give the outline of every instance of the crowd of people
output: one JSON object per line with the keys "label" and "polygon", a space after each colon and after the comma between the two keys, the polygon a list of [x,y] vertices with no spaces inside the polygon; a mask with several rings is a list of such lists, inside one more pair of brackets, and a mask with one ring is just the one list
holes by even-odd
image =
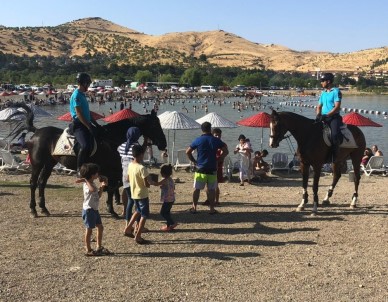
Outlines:
{"label": "crowd of people", "polygon": [[[160,199],[161,205],[160,214],[166,221],[165,225],[161,227],[161,231],[172,231],[179,225],[170,213],[175,201],[175,184],[172,178],[172,164],[162,164],[160,171],[161,181],[158,180],[158,175],[152,175],[143,163],[144,155],[149,144],[146,138],[141,146],[138,141],[142,134],[138,127],[130,127],[127,132],[127,140],[119,146],[118,151],[121,157],[123,174],[122,179],[123,185],[122,200],[124,207],[123,215],[125,219],[124,236],[131,237],[138,244],[145,244],[150,242],[143,238],[143,233],[147,232],[146,221],[150,214],[149,199],[149,189],[151,185],[160,187]],[[72,130],[80,145],[77,163],[77,183],[83,183],[84,198],[82,216],[86,230],[84,236],[86,256],[107,255],[112,252],[102,246],[103,227],[98,207],[103,188],[108,185],[107,179],[99,174],[99,166],[87,162],[93,136],[93,124],[85,94],[91,82],[89,74],[82,73],[77,76],[78,87],[70,98],[70,111],[73,119]],[[223,161],[229,153],[228,147],[222,140],[222,131],[218,128],[212,128],[210,122],[205,122],[201,125],[202,135],[193,140],[186,151],[187,157],[195,166],[192,200],[190,213],[196,214],[201,190],[206,189],[206,201],[202,204],[209,207],[209,214],[213,215],[219,212],[214,208],[220,205],[220,189],[218,184],[223,182]],[[336,157],[341,138],[339,127],[342,120],[340,114],[341,94],[338,89],[333,88],[333,74],[324,74],[321,80],[324,91],[321,96],[317,110],[317,121],[325,121],[332,129],[332,161]],[[239,172],[240,186],[244,186],[245,182],[251,183],[255,178],[264,181],[269,181],[269,176],[270,166],[264,159],[268,154],[267,150],[253,152],[251,141],[242,134],[238,138],[238,143],[232,152],[239,155]],[[375,144],[371,149],[367,148],[361,164],[366,165],[371,156],[382,156],[382,153]],[[97,240],[95,251],[91,247],[90,241],[93,228],[97,228]],[[168,156],[166,149],[162,154],[162,161],[165,162]],[[100,182],[99,189],[95,182],[98,178]],[[192,155],[195,150],[197,154],[196,158]]]}

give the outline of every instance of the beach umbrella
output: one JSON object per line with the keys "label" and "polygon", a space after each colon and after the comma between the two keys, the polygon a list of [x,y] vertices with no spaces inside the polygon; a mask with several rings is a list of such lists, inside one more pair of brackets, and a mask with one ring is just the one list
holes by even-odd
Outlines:
{"label": "beach umbrella", "polygon": [[223,117],[217,113],[213,112],[210,113],[196,120],[197,123],[201,124],[205,122],[207,122],[211,123],[212,128],[236,128],[237,126],[235,123]]}
{"label": "beach umbrella", "polygon": [[139,116],[141,115],[136,112],[131,110],[132,109],[127,108],[119,111],[113,114],[108,116],[103,119],[104,121],[109,123],[116,122],[121,120],[128,119]]}
{"label": "beach umbrella", "polygon": [[261,112],[252,116],[241,120],[236,123],[239,125],[249,127],[255,127],[262,128],[260,145],[261,143],[261,151],[263,147],[263,129],[265,128],[269,128],[270,126],[270,114],[269,114],[265,112]]}
{"label": "beach umbrella", "polygon": [[[64,121],[72,121],[72,118],[70,112],[67,112],[67,113],[56,118],[59,120]],[[104,116],[95,112],[91,111],[90,112],[92,119],[97,120],[103,118]]]}
{"label": "beach umbrella", "polygon": [[202,126],[194,120],[183,113],[181,112],[174,111],[159,115],[159,118],[162,129],[169,130],[174,130],[174,134],[171,154],[172,154],[171,164],[172,163],[173,163],[175,143],[176,130],[181,130],[198,129]]}
{"label": "beach umbrella", "polygon": [[[50,113],[41,108],[42,107],[31,105],[33,104],[26,104],[32,111],[34,115],[34,116],[39,117],[51,117],[54,116]],[[21,108],[17,108],[19,109],[18,110],[23,111],[25,110]]]}
{"label": "beach umbrella", "polygon": [[352,112],[343,116],[343,122],[346,124],[358,126],[375,127],[382,127],[382,125],[375,122],[368,118],[363,116],[358,113],[354,112]]}

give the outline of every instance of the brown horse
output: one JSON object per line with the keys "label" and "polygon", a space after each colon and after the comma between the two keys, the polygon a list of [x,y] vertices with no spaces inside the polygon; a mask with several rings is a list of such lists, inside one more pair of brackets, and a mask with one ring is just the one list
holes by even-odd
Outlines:
{"label": "brown horse", "polygon": [[[150,114],[123,120],[102,126],[96,125],[96,140],[98,147],[96,153],[90,157],[90,161],[99,165],[101,174],[107,176],[109,185],[107,190],[108,196],[107,205],[107,209],[114,217],[118,217],[113,208],[113,192],[121,185],[122,173],[121,159],[117,150],[118,146],[122,143],[126,141],[126,133],[129,127],[138,127],[144,137],[150,138],[153,144],[157,145],[159,150],[164,150],[166,147],[166,139],[156,114],[153,110]],[[34,115],[29,107],[22,104],[17,105],[25,110],[17,115],[24,115],[25,119],[15,129],[10,135],[17,135],[24,130],[34,132],[34,134],[28,142],[26,142],[31,160],[32,172],[30,180],[30,189],[31,193],[30,208],[32,217],[37,217],[35,193],[36,189],[39,188],[39,206],[43,215],[50,215],[45,202],[45,187],[55,165],[59,162],[69,169],[76,170],[76,157],[72,156],[53,156],[52,152],[63,130],[59,128],[50,126],[37,129],[33,126]]]}
{"label": "brown horse", "polygon": [[[326,145],[323,139],[323,124],[294,113],[288,112],[277,112],[273,110],[271,115],[270,130],[270,146],[274,148],[278,147],[281,140],[284,139],[287,131],[291,133],[297,142],[297,154],[301,161],[301,171],[303,179],[303,197],[302,201],[297,208],[297,211],[303,211],[305,205],[308,201],[308,196],[307,189],[310,166],[312,166],[314,171],[313,188],[314,199],[313,208],[313,215],[317,214],[318,202],[318,188],[321,170],[330,153],[330,147]],[[329,199],[332,195],[336,185],[341,176],[341,167],[349,156],[352,161],[355,178],[354,184],[355,188],[350,206],[352,208],[356,207],[358,195],[358,189],[360,181],[360,164],[366,145],[364,134],[357,126],[347,125],[355,140],[357,148],[340,148],[335,161],[332,165],[333,173],[333,181],[322,203],[324,205],[330,205]]]}

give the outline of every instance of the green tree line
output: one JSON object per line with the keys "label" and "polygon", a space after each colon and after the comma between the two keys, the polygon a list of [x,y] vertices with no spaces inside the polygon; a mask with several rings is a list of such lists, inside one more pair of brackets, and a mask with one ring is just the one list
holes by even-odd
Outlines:
{"label": "green tree line", "polygon": [[[220,67],[208,64],[205,56],[194,60],[192,66],[161,64],[141,65],[117,64],[105,55],[98,54],[72,58],[66,57],[32,56],[34,57],[9,55],[0,52],[0,82],[17,84],[22,83],[41,85],[49,83],[57,87],[61,87],[75,82],[77,72],[87,72],[91,74],[92,78],[113,79],[115,86],[125,86],[129,81],[148,82],[175,82],[189,86],[211,85],[219,87],[240,85],[253,86],[260,88],[280,87],[287,88],[296,87],[307,88],[321,88],[318,80],[309,74],[297,72],[278,72],[262,69],[245,69],[233,67]],[[371,90],[375,87],[384,88],[384,79],[371,79],[361,75],[358,82],[351,78],[336,74],[336,85],[352,85],[360,89]]]}

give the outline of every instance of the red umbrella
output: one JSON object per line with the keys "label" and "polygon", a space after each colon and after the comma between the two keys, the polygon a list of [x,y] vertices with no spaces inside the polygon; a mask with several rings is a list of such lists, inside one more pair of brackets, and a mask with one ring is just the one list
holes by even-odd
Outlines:
{"label": "red umbrella", "polygon": [[380,127],[382,127],[383,126],[379,124],[366,117],[363,116],[358,113],[354,112],[353,112],[343,116],[343,122],[346,124],[358,126]]}
{"label": "red umbrella", "polygon": [[264,112],[261,112],[257,114],[239,121],[237,123],[238,125],[250,127],[254,127],[269,128],[270,124],[270,116],[269,114]]}
{"label": "red umbrella", "polygon": [[263,146],[263,128],[269,128],[270,126],[270,114],[264,112],[260,112],[260,113],[254,115],[250,117],[244,119],[237,122],[238,125],[249,127],[257,127],[262,128],[261,139],[261,150]]}
{"label": "red umbrella", "polygon": [[[58,117],[57,119],[63,121],[72,121],[72,118],[70,112],[67,112],[67,113],[63,115]],[[92,119],[97,120],[103,118],[104,118],[104,116],[92,111],[90,111],[90,112]]]}
{"label": "red umbrella", "polygon": [[139,116],[141,115],[135,112],[130,109],[123,109],[103,119],[104,121],[109,123],[114,122],[120,121],[121,120],[128,119]]}

